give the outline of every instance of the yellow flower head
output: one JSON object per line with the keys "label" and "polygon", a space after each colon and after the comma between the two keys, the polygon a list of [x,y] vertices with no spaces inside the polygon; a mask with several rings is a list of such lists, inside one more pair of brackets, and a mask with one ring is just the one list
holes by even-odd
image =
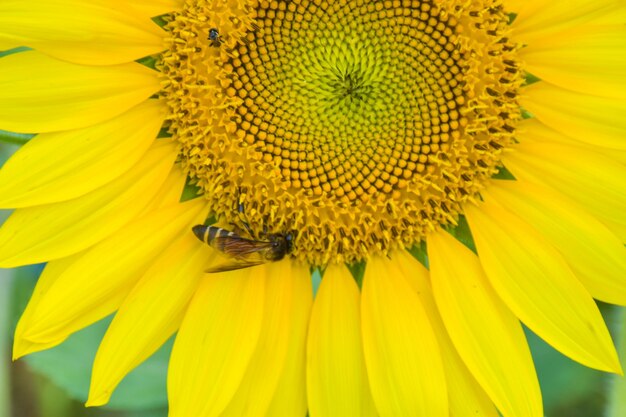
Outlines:
{"label": "yellow flower head", "polygon": [[[208,416],[470,416],[543,417],[540,392],[521,322],[568,357],[594,369],[622,373],[613,343],[593,299],[626,306],[626,60],[626,3],[614,0],[541,1],[537,0],[280,0],[56,0],[3,0],[0,4],[0,51],[26,45],[30,50],[0,58],[0,130],[37,134],[0,169],[0,207],[16,209],[0,230],[0,268],[48,262],[15,334],[14,358],[57,345],[79,329],[116,312],[94,362],[88,405],[104,405],[121,379],[177,332],[167,379],[171,417]],[[313,296],[312,269],[324,274],[318,291]]]}
{"label": "yellow flower head", "polygon": [[[511,145],[519,114],[516,94],[524,78],[516,58],[517,47],[507,38],[509,17],[501,6],[489,1],[464,6],[462,1],[437,5],[426,2],[364,2],[336,1],[332,5],[313,2],[228,2],[223,10],[209,1],[188,6],[167,25],[172,35],[163,58],[164,90],[170,109],[171,130],[181,146],[182,165],[208,198],[212,212],[223,213],[230,224],[236,222],[237,204],[244,204],[251,225],[259,234],[264,226],[276,231],[297,230],[293,257],[316,265],[357,260],[415,244],[441,224],[455,224],[464,203],[475,195],[498,169],[500,150]],[[219,26],[220,46],[210,41],[212,26]]]}

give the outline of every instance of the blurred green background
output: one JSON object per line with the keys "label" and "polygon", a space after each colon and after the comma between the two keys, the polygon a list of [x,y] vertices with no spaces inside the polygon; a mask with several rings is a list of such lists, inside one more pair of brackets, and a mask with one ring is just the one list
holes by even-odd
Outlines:
{"label": "blurred green background", "polygon": [[[167,361],[171,347],[171,341],[149,360],[134,371],[124,380],[113,396],[109,406],[98,408],[85,408],[83,404],[87,396],[91,365],[99,342],[110,319],[106,319],[72,336],[62,345],[48,351],[33,354],[14,363],[11,362],[12,335],[17,321],[27,302],[42,266],[21,267],[13,270],[0,269],[0,417],[163,417],[167,416],[166,399],[166,375]],[[527,332],[543,393],[546,417],[626,417],[619,401],[611,401],[612,397],[625,401],[626,393],[623,379],[585,368],[562,356],[531,333]],[[601,308],[616,342],[621,331],[623,309],[602,304]],[[0,131],[0,166],[19,146],[5,142]],[[9,215],[9,211],[0,211],[0,223]]]}

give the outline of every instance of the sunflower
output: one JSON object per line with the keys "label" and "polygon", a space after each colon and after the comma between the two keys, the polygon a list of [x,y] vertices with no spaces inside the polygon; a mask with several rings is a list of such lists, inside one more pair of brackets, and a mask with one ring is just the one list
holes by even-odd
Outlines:
{"label": "sunflower", "polygon": [[[452,416],[543,416],[541,395],[521,322],[571,359],[598,370],[621,373],[620,362],[594,300],[626,305],[626,117],[626,3],[618,0],[541,1],[537,0],[334,0],[130,0],[3,0],[0,4],[0,49],[31,48],[0,59],[0,129],[37,134],[6,163],[0,172],[0,207],[16,209],[0,230],[0,268],[47,262],[15,335],[14,358],[57,345],[74,332],[110,314],[116,313],[96,355],[87,405],[104,405],[121,379],[176,333],[168,374],[170,416]],[[294,237],[283,261],[208,275],[204,270],[235,268],[233,254],[211,248],[195,237],[191,227],[212,223],[259,243],[273,236]],[[324,273],[319,289],[313,297],[312,270]]]}

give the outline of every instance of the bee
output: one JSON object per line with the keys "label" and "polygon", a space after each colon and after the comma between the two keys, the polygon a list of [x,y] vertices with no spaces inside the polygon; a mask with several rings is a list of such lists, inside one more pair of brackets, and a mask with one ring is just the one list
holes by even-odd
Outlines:
{"label": "bee", "polygon": [[241,236],[235,232],[214,226],[195,225],[192,229],[195,236],[200,240],[225,255],[229,258],[229,262],[208,269],[204,272],[213,273],[235,270],[250,267],[269,262],[279,261],[292,251],[293,247],[293,233],[286,233],[268,234],[266,240],[249,239]]}
{"label": "bee", "polygon": [[222,43],[222,38],[219,33],[218,29],[212,27],[209,31],[208,38],[211,42],[211,46],[219,47]]}

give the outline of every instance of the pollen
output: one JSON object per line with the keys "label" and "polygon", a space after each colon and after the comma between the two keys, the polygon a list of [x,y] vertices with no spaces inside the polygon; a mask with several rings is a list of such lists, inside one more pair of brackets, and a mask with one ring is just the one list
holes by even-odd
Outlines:
{"label": "pollen", "polygon": [[509,41],[509,16],[499,2],[490,0],[412,1],[323,0],[265,1],[186,1],[183,11],[170,17],[168,47],[161,64],[164,92],[170,107],[169,128],[179,145],[181,163],[218,218],[235,226],[245,221],[255,233],[294,233],[293,257],[314,265],[363,260],[372,254],[415,245],[439,225],[455,225],[464,203],[476,198],[486,181],[499,169],[501,151],[511,145],[520,113],[516,95],[524,79],[516,58],[518,46]]}

